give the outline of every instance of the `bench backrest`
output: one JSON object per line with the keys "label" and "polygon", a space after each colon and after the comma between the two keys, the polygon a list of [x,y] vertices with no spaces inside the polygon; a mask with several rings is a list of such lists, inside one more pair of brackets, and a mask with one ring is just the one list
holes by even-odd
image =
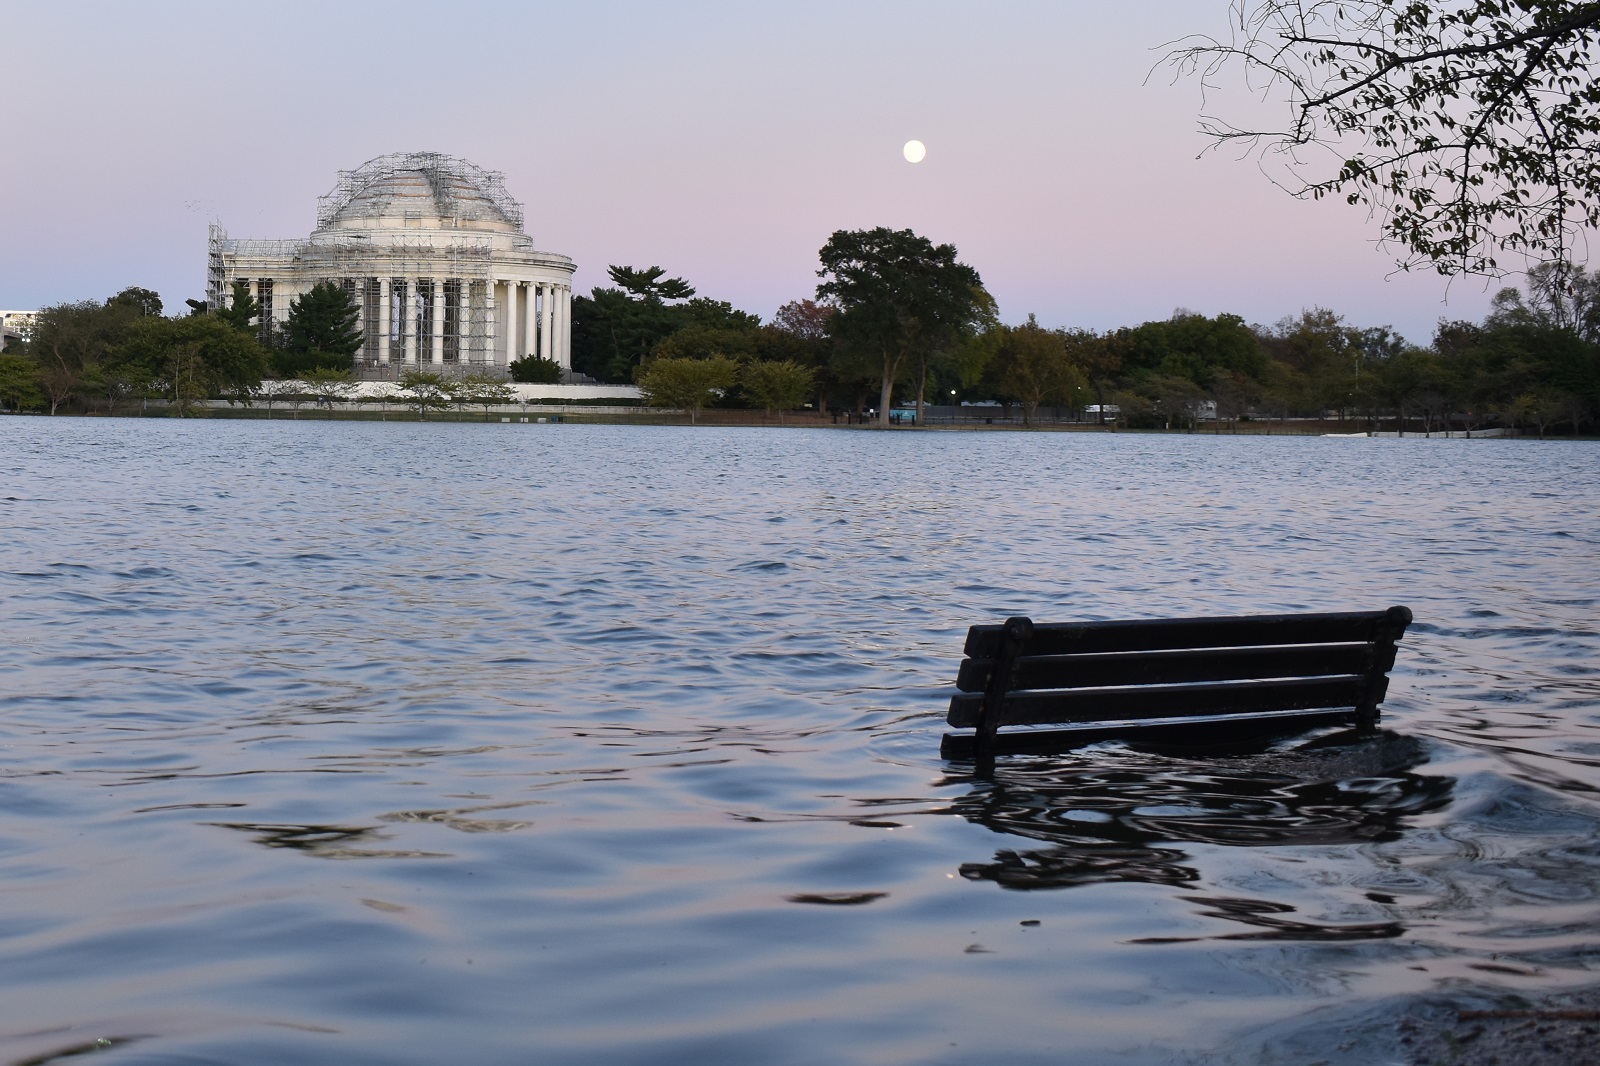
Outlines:
{"label": "bench backrest", "polygon": [[1217,716],[1244,716],[1343,708],[1356,723],[1375,723],[1395,655],[1395,644],[1413,618],[1404,606],[1383,611],[1168,620],[1036,624],[1025,618],[971,627],[947,720],[952,727],[977,729],[976,750],[982,771],[996,728],[1007,725],[1044,725]]}

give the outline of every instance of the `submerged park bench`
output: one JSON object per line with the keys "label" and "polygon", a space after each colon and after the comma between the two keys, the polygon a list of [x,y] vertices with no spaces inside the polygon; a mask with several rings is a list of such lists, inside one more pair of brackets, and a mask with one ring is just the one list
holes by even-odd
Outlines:
{"label": "submerged park bench", "polygon": [[[1352,725],[1368,733],[1375,728],[1398,641],[1413,618],[1408,608],[1398,606],[1375,612],[1317,613],[1211,618],[1041,624],[1024,617],[970,628],[947,722],[972,734],[945,734],[940,751],[946,759],[973,759],[977,775],[989,777],[997,754],[1058,752],[1108,739],[1202,746],[1235,744],[1327,725]],[[998,733],[1003,726],[1065,726]]]}

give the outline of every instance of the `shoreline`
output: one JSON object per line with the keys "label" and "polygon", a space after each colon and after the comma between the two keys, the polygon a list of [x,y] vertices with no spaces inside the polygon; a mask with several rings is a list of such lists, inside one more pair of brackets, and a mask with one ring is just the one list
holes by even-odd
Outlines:
{"label": "shoreline", "polygon": [[[831,417],[790,413],[781,421],[752,414],[745,409],[713,409],[701,411],[693,422],[681,413],[664,409],[577,405],[534,406],[473,412],[431,412],[423,419],[408,411],[329,411],[312,407],[296,410],[232,407],[219,403],[189,418],[193,420],[461,424],[498,425],[577,424],[786,429],[830,429],[858,431],[1103,433],[1154,436],[1237,437],[1315,437],[1347,439],[1578,441],[1600,440],[1600,436],[1555,434],[1544,436],[1499,428],[1464,431],[1373,430],[1350,432],[1351,421],[1303,419],[1278,422],[1210,423],[1190,428],[1135,428],[1076,422],[1039,422],[1024,424],[1020,419],[986,420],[984,416],[968,417],[958,422],[934,422],[922,426],[901,424],[885,427],[873,422],[834,422]],[[163,406],[141,412],[137,409],[113,411],[63,411],[53,416],[37,411],[0,411],[0,417],[91,419],[178,419]]]}

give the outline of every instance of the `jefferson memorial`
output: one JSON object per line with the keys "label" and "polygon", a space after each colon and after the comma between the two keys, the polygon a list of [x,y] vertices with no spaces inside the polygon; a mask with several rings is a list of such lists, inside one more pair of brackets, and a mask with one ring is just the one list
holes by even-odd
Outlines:
{"label": "jefferson memorial", "polygon": [[535,249],[533,239],[523,231],[523,207],[506,192],[503,175],[446,154],[422,152],[385,155],[340,174],[334,190],[318,199],[317,227],[306,240],[231,240],[219,224],[210,227],[207,297],[213,307],[226,307],[234,281],[245,281],[260,305],[263,337],[286,321],[291,300],[324,280],[343,286],[360,310],[364,342],[354,359],[358,378],[392,380],[403,368],[451,372],[500,368],[528,354],[550,359],[570,371],[571,288],[575,265],[567,256]]}

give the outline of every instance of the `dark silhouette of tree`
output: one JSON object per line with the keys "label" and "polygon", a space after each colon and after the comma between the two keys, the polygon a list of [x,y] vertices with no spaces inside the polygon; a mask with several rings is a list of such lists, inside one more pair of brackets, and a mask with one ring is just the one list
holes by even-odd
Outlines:
{"label": "dark silhouette of tree", "polygon": [[1166,58],[1180,73],[1195,74],[1206,89],[1221,88],[1224,73],[1239,69],[1253,91],[1286,98],[1287,112],[1281,128],[1250,128],[1206,113],[1201,128],[1218,145],[1236,144],[1283,159],[1293,194],[1314,199],[1336,196],[1369,209],[1381,220],[1382,241],[1397,248],[1401,267],[1429,266],[1442,274],[1504,275],[1501,253],[1564,264],[1579,231],[1600,226],[1600,90],[1593,76],[1600,43],[1600,3],[1555,0],[1232,0],[1229,37],[1196,36],[1177,42]]}
{"label": "dark silhouette of tree", "polygon": [[521,383],[546,384],[560,384],[562,377],[562,367],[556,360],[540,358],[534,354],[510,362],[508,369],[513,381]]}
{"label": "dark silhouette of tree", "polygon": [[979,328],[992,318],[993,303],[975,269],[958,261],[954,245],[936,245],[911,231],[879,227],[869,231],[836,231],[819,253],[822,265],[817,297],[838,309],[832,321],[833,336],[876,372],[880,387],[879,425],[889,427],[893,387],[904,369],[959,334]]}
{"label": "dark silhouette of tree", "polygon": [[131,285],[107,300],[107,305],[128,308],[135,317],[160,316],[163,310],[163,305],[160,296],[152,290]]}
{"label": "dark silhouette of tree", "polygon": [[689,299],[697,291],[682,278],[662,278],[666,270],[658,265],[642,270],[630,267],[613,265],[608,268],[608,273],[613,282],[633,299],[657,303]]}
{"label": "dark silhouette of tree", "polygon": [[[663,278],[664,269],[656,265],[644,270],[612,264],[607,271],[617,288],[594,288],[589,297],[577,296],[573,302],[572,360],[574,369],[601,379],[621,382],[631,380],[636,368],[654,352],[659,343],[687,324],[686,305],[668,302],[690,299],[696,290],[681,278]],[[725,307],[729,314],[739,314],[723,303],[696,300],[698,324],[715,326],[723,317],[716,312]]]}
{"label": "dark silhouette of tree", "polygon": [[235,280],[231,285],[231,294],[226,307],[217,309],[216,315],[240,331],[250,332],[253,323],[260,313],[260,305],[251,293],[247,281]]}
{"label": "dark silhouette of tree", "polygon": [[363,344],[363,335],[359,325],[359,311],[351,295],[343,288],[332,282],[324,281],[316,284],[308,291],[292,300],[285,325],[283,349],[274,356],[274,370],[282,377],[297,377],[318,368],[341,370],[351,369],[354,354]]}

